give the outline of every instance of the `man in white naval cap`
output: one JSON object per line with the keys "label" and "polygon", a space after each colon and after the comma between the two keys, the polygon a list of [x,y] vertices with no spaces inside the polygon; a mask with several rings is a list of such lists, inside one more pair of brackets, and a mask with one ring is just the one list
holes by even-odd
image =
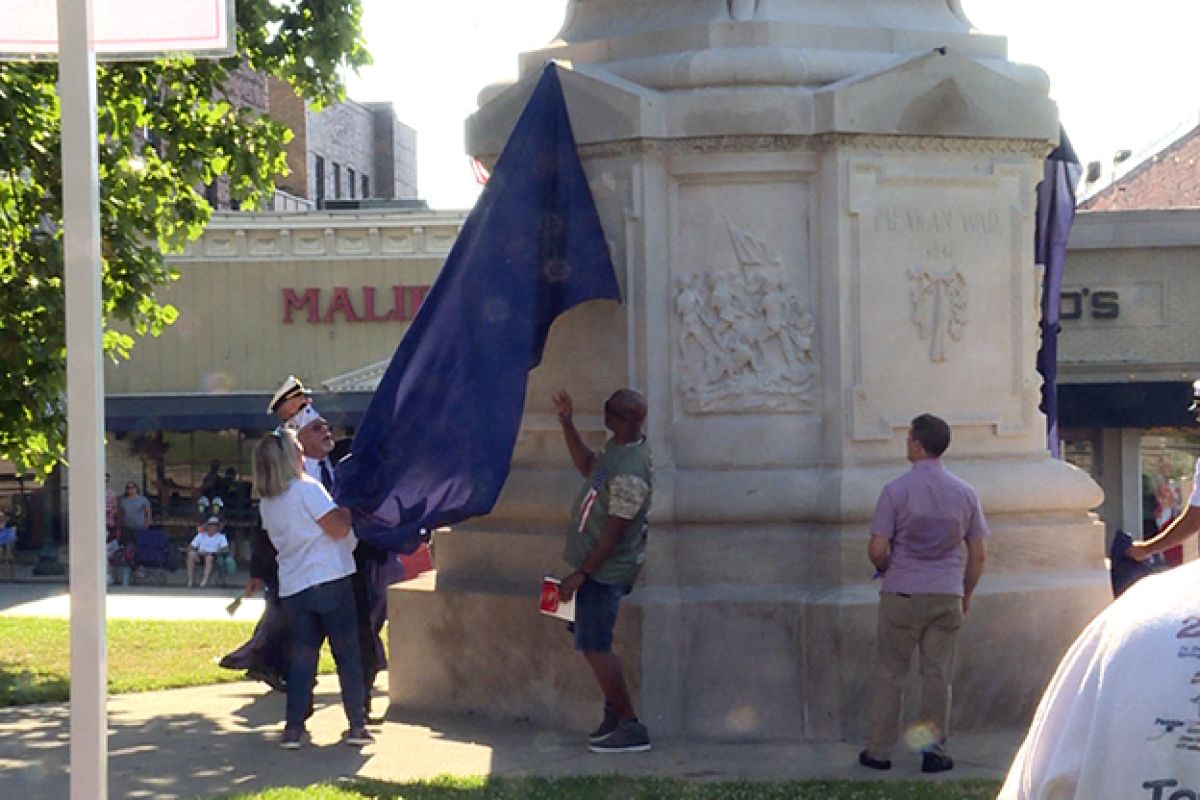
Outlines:
{"label": "man in white naval cap", "polygon": [[267,409],[267,414],[275,414],[281,422],[286,423],[299,412],[302,408],[311,404],[311,392],[293,375],[289,375],[276,391],[269,402]]}
{"label": "man in white naval cap", "polygon": [[[289,667],[290,639],[286,617],[278,597],[278,578],[276,552],[265,532],[260,527],[252,539],[251,576],[245,587],[245,595],[250,596],[261,589],[266,603],[263,614],[250,640],[223,658],[220,664],[224,669],[246,670],[248,678],[261,680],[277,690],[284,690]],[[311,408],[311,392],[293,375],[289,375],[272,396],[267,407],[267,413],[276,415],[281,424],[286,424],[305,408]]]}
{"label": "man in white naval cap", "polygon": [[[1183,542],[1200,531],[1200,457],[1196,463],[1193,487],[1184,513],[1171,522],[1163,531],[1150,539],[1134,543],[1126,552],[1129,557],[1142,562],[1156,554],[1161,553]],[[1200,380],[1193,382],[1193,401],[1188,409],[1200,423]]]}
{"label": "man in white naval cap", "polygon": [[[360,541],[355,548],[356,573],[352,577],[356,599],[356,615],[363,671],[367,692],[364,703],[369,720],[371,700],[370,690],[378,673],[386,667],[386,654],[380,635],[386,616],[386,585],[380,585],[388,577],[381,574],[380,565],[387,561],[387,553]],[[273,396],[268,408],[289,428],[295,430],[304,453],[304,469],[307,474],[318,481],[332,494],[336,480],[332,455],[336,445],[329,424],[312,403],[311,394],[295,376],[289,375]]]}

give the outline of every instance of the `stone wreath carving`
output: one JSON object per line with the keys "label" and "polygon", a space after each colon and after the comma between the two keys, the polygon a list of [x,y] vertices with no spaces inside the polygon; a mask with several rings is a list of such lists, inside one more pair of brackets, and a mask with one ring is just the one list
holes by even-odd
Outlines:
{"label": "stone wreath carving", "polygon": [[964,278],[957,268],[941,274],[933,274],[927,271],[918,272],[910,270],[908,276],[910,289],[911,319],[916,327],[921,340],[930,340],[930,358],[932,362],[946,362],[946,338],[959,342],[968,321],[969,292]]}
{"label": "stone wreath carving", "polygon": [[680,386],[685,410],[691,413],[754,412],[771,411],[805,412],[815,410],[814,392],[818,367],[812,355],[813,317],[798,293],[791,288],[779,258],[765,244],[726,221],[737,263],[736,269],[714,269],[677,278],[674,304],[677,321]]}

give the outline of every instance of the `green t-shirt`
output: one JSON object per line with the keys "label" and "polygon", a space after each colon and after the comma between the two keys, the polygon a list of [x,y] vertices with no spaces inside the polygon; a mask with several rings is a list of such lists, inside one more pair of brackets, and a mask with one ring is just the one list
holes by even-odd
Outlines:
{"label": "green t-shirt", "polygon": [[609,514],[631,521],[612,555],[590,577],[599,582],[632,587],[644,562],[647,531],[647,518],[652,499],[653,469],[650,447],[644,437],[637,442],[622,446],[610,439],[598,457],[588,480],[581,489],[574,503],[571,526],[568,530],[564,560],[576,570],[580,567],[602,534]]}

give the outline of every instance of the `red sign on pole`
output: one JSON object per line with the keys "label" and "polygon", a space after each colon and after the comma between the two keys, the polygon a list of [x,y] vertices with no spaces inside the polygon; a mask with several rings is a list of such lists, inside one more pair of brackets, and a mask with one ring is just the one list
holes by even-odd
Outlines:
{"label": "red sign on pole", "polygon": [[[93,0],[93,43],[98,59],[143,59],[184,52],[199,56],[213,56],[234,53],[234,3],[230,0]],[[58,20],[55,0],[0,0],[0,58],[23,58],[40,55],[52,56],[58,53]]]}

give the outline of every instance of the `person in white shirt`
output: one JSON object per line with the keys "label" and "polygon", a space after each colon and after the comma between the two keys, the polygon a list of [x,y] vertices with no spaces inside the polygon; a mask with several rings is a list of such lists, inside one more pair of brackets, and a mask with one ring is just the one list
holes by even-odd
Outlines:
{"label": "person in white shirt", "polygon": [[203,588],[207,585],[216,560],[229,553],[229,542],[222,529],[219,517],[211,516],[199,528],[188,549],[187,560],[188,588],[193,587],[195,565],[198,559],[203,559],[204,563],[203,576],[199,585]]}
{"label": "person in white shirt", "polygon": [[363,706],[364,687],[355,620],[355,599],[350,578],[355,571],[353,552],[355,543],[349,510],[336,506],[323,486],[303,472],[303,452],[293,431],[284,427],[264,436],[255,447],[253,455],[255,492],[259,495],[262,523],[277,553],[279,593],[291,632],[291,653],[287,687],[286,723],[280,745],[287,749],[297,749],[303,741],[321,643],[328,637],[337,668],[343,705],[350,726],[343,741],[351,745],[365,745],[375,741],[367,730]]}
{"label": "person in white shirt", "polygon": [[1200,590],[1200,562],[1194,561],[1166,572],[1141,579],[1091,622],[1064,656],[1039,705],[1031,727],[1012,765],[997,800],[1193,800],[1200,795]]}

